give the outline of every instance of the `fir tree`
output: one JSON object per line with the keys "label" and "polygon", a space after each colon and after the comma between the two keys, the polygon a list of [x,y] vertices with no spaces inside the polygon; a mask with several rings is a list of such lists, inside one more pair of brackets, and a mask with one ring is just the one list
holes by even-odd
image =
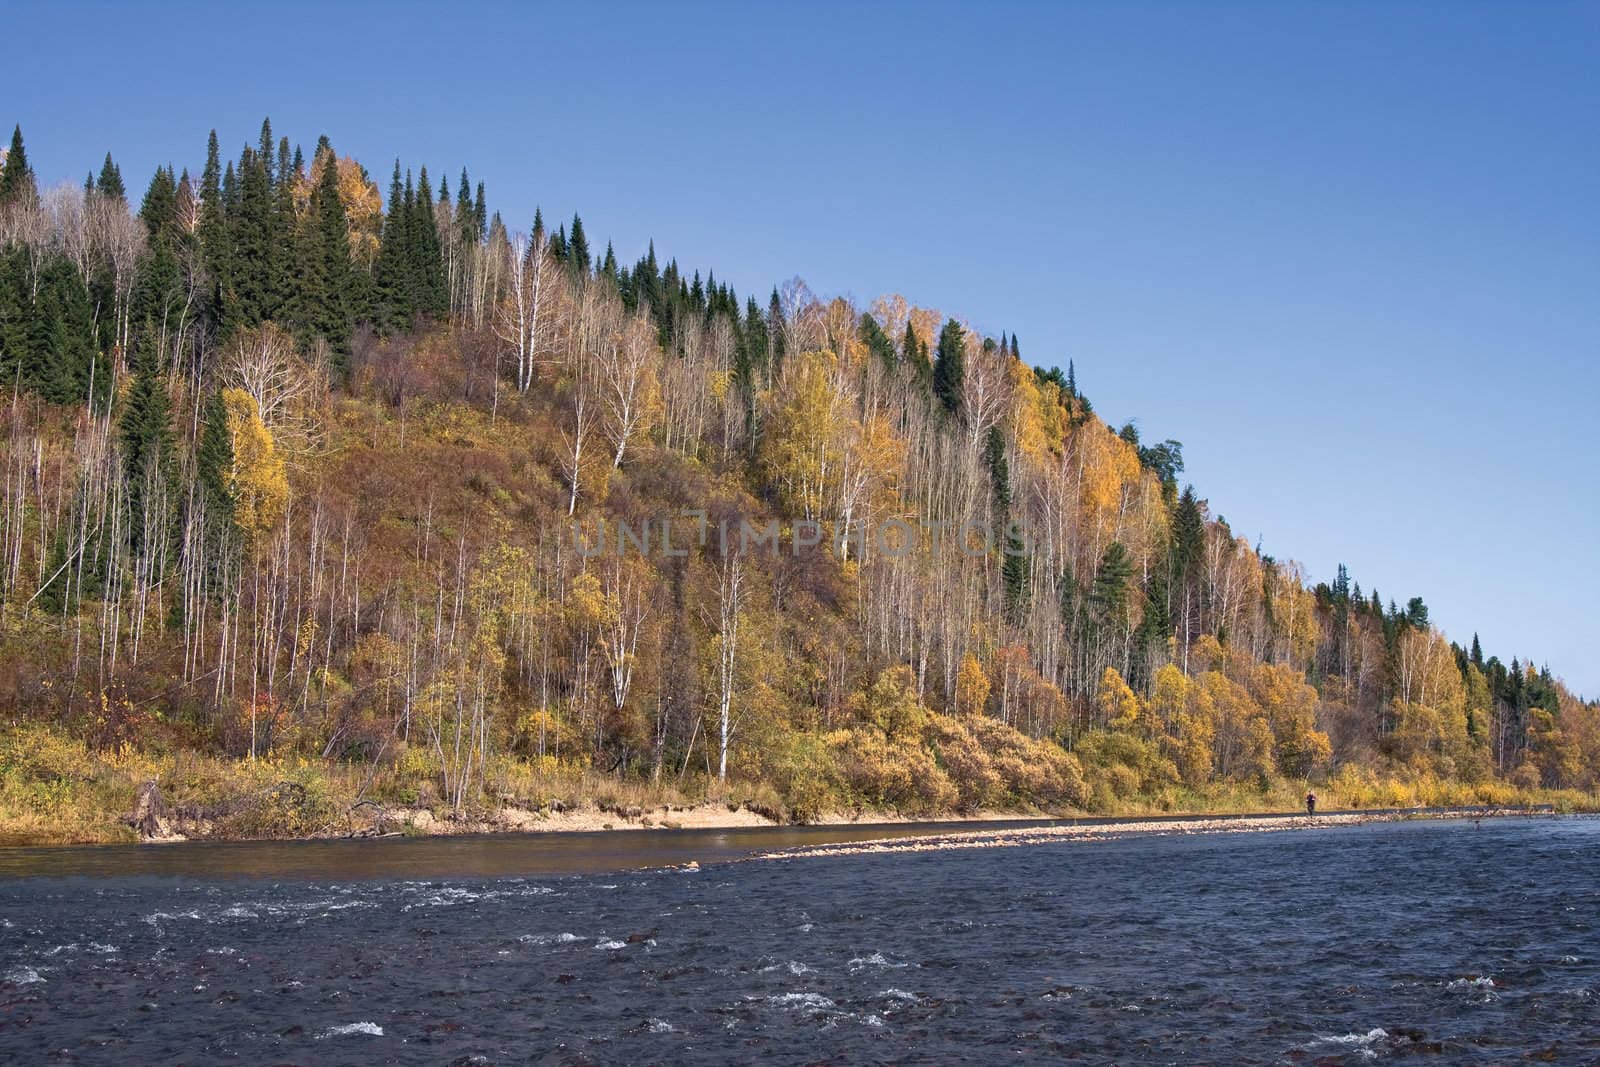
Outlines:
{"label": "fir tree", "polygon": [[284,250],[274,239],[276,206],[273,199],[268,160],[253,149],[245,148],[240,161],[237,182],[237,207],[228,210],[229,266],[223,308],[225,327],[253,327],[274,316],[277,309],[278,258]]}
{"label": "fir tree", "polygon": [[151,491],[172,478],[171,402],[161,365],[159,345],[154,324],[147,319],[130,359],[132,377],[118,421],[119,436],[121,440],[128,507],[128,529],[130,544],[137,549],[143,542],[148,520],[166,521],[164,516],[147,516],[147,510],[162,507],[161,499],[171,500],[170,488],[153,499]]}
{"label": "fir tree", "polygon": [[34,174],[28,162],[20,126],[16,125],[4,161],[4,167],[0,171],[0,206],[30,201],[37,195]]}
{"label": "fir tree", "polygon": [[581,279],[587,275],[589,268],[589,247],[580,217],[576,213],[573,218],[571,230],[567,240],[569,268],[572,272],[575,279]]}
{"label": "fir tree", "polygon": [[775,380],[780,371],[785,355],[785,344],[786,324],[778,291],[774,286],[769,300],[767,316],[768,347],[770,374]]}
{"label": "fir tree", "polygon": [[20,242],[0,251],[0,390],[10,390],[24,384],[31,384],[24,374],[31,362],[29,349],[32,315],[27,249]]}
{"label": "fir tree", "polygon": [[1133,572],[1133,562],[1121,541],[1112,541],[1102,555],[1090,592],[1090,600],[1097,622],[1103,626],[1115,627],[1125,619],[1128,602],[1128,584]]}
{"label": "fir tree", "polygon": [[449,308],[448,288],[444,274],[440,243],[429,178],[425,166],[419,170],[418,182],[412,203],[413,215],[411,224],[409,265],[412,279],[412,298],[414,310],[433,315],[443,315]]}
{"label": "fir tree", "polygon": [[60,404],[76,404],[110,395],[110,370],[96,348],[92,306],[88,290],[69,261],[63,258],[50,262],[43,270],[30,324],[27,361],[22,377],[47,400]]}
{"label": "fir tree", "polygon": [[177,199],[177,186],[170,169],[158,166],[144,196],[139,214],[152,244],[172,238],[176,225]]}
{"label": "fir tree", "polygon": [[410,212],[401,178],[400,164],[397,158],[394,165],[387,209],[382,228],[376,266],[377,324],[384,332],[392,332],[409,324],[413,313],[408,269]]}
{"label": "fir tree", "polygon": [[336,159],[330,146],[322,155],[322,174],[313,198],[310,231],[307,235],[309,292],[307,324],[312,332],[326,341],[332,356],[330,370],[336,380],[348,373],[352,322],[349,300],[353,284],[353,271],[350,259],[347,221],[339,191]]}
{"label": "fir tree", "polygon": [[117,201],[126,201],[126,191],[120,169],[113,161],[111,153],[107,151],[95,188],[98,195]]}
{"label": "fir tree", "polygon": [[893,342],[884,332],[876,320],[869,314],[863,312],[858,324],[858,331],[870,351],[888,371],[893,371],[898,363],[898,357]]}
{"label": "fir tree", "polygon": [[233,460],[232,440],[227,419],[227,412],[220,392],[212,392],[206,401],[203,426],[196,449],[195,462],[195,477],[209,518],[231,521],[233,504],[230,482]]}
{"label": "fir tree", "polygon": [[941,331],[938,345],[937,358],[933,368],[933,392],[947,413],[954,415],[960,410],[965,374],[965,331],[954,319],[949,319]]}
{"label": "fir tree", "polygon": [[463,167],[454,210],[454,218],[461,245],[466,248],[475,245],[479,242],[482,232],[472,205],[467,170]]}

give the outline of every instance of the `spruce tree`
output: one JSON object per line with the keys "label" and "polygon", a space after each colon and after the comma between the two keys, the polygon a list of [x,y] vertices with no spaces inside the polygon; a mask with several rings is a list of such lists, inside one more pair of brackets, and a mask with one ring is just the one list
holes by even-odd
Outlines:
{"label": "spruce tree", "polygon": [[247,147],[241,157],[237,180],[237,207],[228,211],[229,264],[227,289],[224,294],[224,323],[227,328],[253,327],[274,316],[277,310],[279,283],[278,262],[284,250],[274,239],[276,212],[267,158]]}
{"label": "spruce tree", "polygon": [[412,204],[411,241],[409,262],[412,280],[414,309],[432,315],[444,315],[450,306],[431,186],[427,171],[424,166],[420,170]]}
{"label": "spruce tree", "polygon": [[775,286],[769,298],[767,314],[768,350],[770,374],[774,381],[781,370],[786,353],[786,324],[780,297]]}
{"label": "spruce tree", "polygon": [[27,249],[20,242],[0,251],[0,390],[10,390],[30,382],[23,372],[31,363],[29,350],[32,312]]}
{"label": "spruce tree", "polygon": [[1090,599],[1096,622],[1103,626],[1114,627],[1124,620],[1128,601],[1128,584],[1133,572],[1133,562],[1122,542],[1113,540],[1103,553],[1090,592]]}
{"label": "spruce tree", "polygon": [[91,299],[78,273],[64,257],[49,262],[43,270],[31,318],[23,379],[51,403],[76,404],[110,395],[110,369],[97,349]]}
{"label": "spruce tree", "polygon": [[5,157],[4,166],[0,171],[0,206],[30,201],[37,195],[34,174],[28,162],[20,125],[16,125]]}
{"label": "spruce tree", "polygon": [[937,360],[933,368],[933,391],[947,413],[954,415],[960,410],[965,374],[965,331],[954,319],[949,319],[942,329],[938,343]]}
{"label": "spruce tree", "polygon": [[259,137],[256,153],[263,169],[267,188],[272,189],[276,184],[273,169],[273,152],[276,147],[270,122],[270,118],[264,118]]}
{"label": "spruce tree", "polygon": [[152,243],[163,239],[171,234],[176,222],[177,196],[177,187],[170,170],[165,167],[158,166],[141,204],[139,215],[145,225],[149,239]]}
{"label": "spruce tree", "polygon": [[408,233],[410,216],[401,179],[400,163],[397,158],[394,165],[387,209],[383,223],[376,265],[376,325],[387,334],[409,324],[412,312],[410,301]]}
{"label": "spruce tree", "polygon": [[96,185],[96,191],[99,195],[115,201],[126,201],[126,191],[120,169],[113,161],[111,153],[107,151]]}
{"label": "spruce tree", "polygon": [[892,372],[898,364],[898,357],[893,343],[872,315],[863,312],[858,322],[858,332],[870,351],[878,360],[886,370]]}
{"label": "spruce tree", "polygon": [[231,521],[234,505],[230,485],[233,462],[232,439],[228,424],[226,408],[219,391],[210,394],[206,401],[204,423],[196,449],[195,462],[195,478],[210,519]]}
{"label": "spruce tree", "polygon": [[307,240],[314,264],[314,274],[322,289],[320,297],[311,307],[311,326],[327,342],[332,357],[330,370],[335,379],[341,379],[349,370],[351,321],[350,298],[354,276],[350,259],[347,220],[339,192],[336,158],[330,146],[322,156],[323,169],[313,202],[312,222],[314,227]]}
{"label": "spruce tree", "polygon": [[1029,562],[1025,542],[1011,520],[1012,495],[1004,436],[998,425],[990,428],[985,452],[991,478],[992,499],[991,505],[995,542],[1002,555],[1002,575],[1005,614],[1013,624],[1019,623],[1026,610],[1028,597]]}
{"label": "spruce tree", "polygon": [[571,230],[567,242],[569,267],[574,278],[580,280],[588,275],[590,264],[589,247],[580,217],[576,213],[573,218]]}
{"label": "spruce tree", "polygon": [[[117,424],[122,447],[128,509],[127,526],[131,547],[140,548],[146,531],[147,509],[161,508],[160,500],[150,495],[153,488],[172,477],[171,402],[161,365],[159,346],[154,323],[147,319],[129,360],[132,379]],[[173,495],[170,491],[159,495],[170,501]],[[167,521],[166,516],[153,516],[156,521]]]}
{"label": "spruce tree", "polygon": [[454,210],[453,221],[456,225],[459,241],[463,248],[475,246],[483,235],[472,204],[467,170],[463,167]]}

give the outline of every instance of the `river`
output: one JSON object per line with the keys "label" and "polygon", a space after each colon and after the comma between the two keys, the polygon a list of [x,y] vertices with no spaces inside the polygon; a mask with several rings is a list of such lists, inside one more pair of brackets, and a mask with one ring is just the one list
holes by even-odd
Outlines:
{"label": "river", "polygon": [[[1090,1063],[1364,1063],[1422,1055],[1450,1063],[1600,1060],[1600,819],[1544,818],[1400,823],[1265,833],[1148,835],[992,849],[737,861],[752,850],[924,830],[736,831],[501,838],[9,851],[0,855],[0,1061],[107,1063],[664,1063],[1073,1059]],[[698,870],[628,867],[697,859]]]}

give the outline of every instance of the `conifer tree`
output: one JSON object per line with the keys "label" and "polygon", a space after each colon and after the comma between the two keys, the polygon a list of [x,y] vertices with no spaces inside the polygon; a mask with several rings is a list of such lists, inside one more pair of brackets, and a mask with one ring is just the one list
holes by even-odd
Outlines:
{"label": "conifer tree", "polygon": [[73,404],[110,395],[110,371],[96,346],[92,307],[88,290],[69,261],[63,258],[50,262],[42,272],[30,324],[27,361],[22,377],[46,399],[57,404]]}
{"label": "conifer tree", "polygon": [[126,190],[119,168],[113,161],[111,153],[107,151],[95,188],[98,194],[111,200],[122,201],[126,200]]}
{"label": "conifer tree", "polygon": [[306,241],[309,252],[308,279],[314,289],[308,302],[308,326],[328,343],[332,357],[331,372],[337,380],[349,371],[351,319],[350,301],[353,281],[346,216],[339,194],[337,161],[330,145],[324,152],[321,177],[313,200],[310,229]]}
{"label": "conifer tree", "polygon": [[580,217],[576,213],[573,218],[571,230],[567,240],[568,260],[569,268],[576,280],[587,276],[590,265],[589,247]]}
{"label": "conifer tree", "polygon": [[176,219],[177,197],[177,187],[170,169],[158,165],[142,201],[139,214],[146,227],[149,240],[155,242],[171,235]]}
{"label": "conifer tree", "polygon": [[268,159],[253,149],[246,148],[241,157],[237,180],[237,207],[228,211],[229,266],[224,301],[224,323],[227,328],[252,327],[273,316],[277,309],[278,270],[277,261],[283,250],[274,240],[276,207],[272,193]]}
{"label": "conifer tree", "polygon": [[131,545],[138,549],[145,532],[146,508],[160,506],[148,496],[153,481],[164,481],[172,478],[171,402],[160,360],[158,340],[153,322],[146,320],[130,359],[131,383],[125,396],[118,422],[129,511],[127,527]]}
{"label": "conifer tree", "polygon": [[10,144],[5,156],[4,167],[0,171],[0,206],[29,201],[37,195],[34,174],[28,162],[20,125],[16,125]]}
{"label": "conifer tree", "polygon": [[467,169],[463,167],[457,194],[453,220],[456,226],[460,242],[463,247],[470,247],[478,243],[482,234],[471,200]]}
{"label": "conifer tree", "polygon": [[766,325],[768,336],[769,374],[775,380],[780,371],[786,354],[785,349],[786,324],[778,291],[774,286],[769,299]]}
{"label": "conifer tree", "polygon": [[949,319],[941,331],[936,360],[933,370],[933,391],[947,413],[954,415],[960,410],[965,374],[965,331],[954,319]]}
{"label": "conifer tree", "polygon": [[31,363],[29,347],[32,318],[32,303],[30,293],[27,249],[19,243],[0,251],[0,391],[31,383],[24,373]]}
{"label": "conifer tree", "polygon": [[214,519],[231,519],[233,504],[230,482],[233,460],[232,439],[229,431],[227,410],[219,391],[213,391],[206,400],[203,418],[204,422],[196,449],[195,460],[196,480],[203,497],[208,515]]}
{"label": "conifer tree", "polygon": [[382,228],[376,267],[377,313],[378,327],[385,332],[392,332],[409,324],[412,314],[408,238],[411,214],[405,189],[402,185],[400,164],[397,158],[394,165],[387,209]]}

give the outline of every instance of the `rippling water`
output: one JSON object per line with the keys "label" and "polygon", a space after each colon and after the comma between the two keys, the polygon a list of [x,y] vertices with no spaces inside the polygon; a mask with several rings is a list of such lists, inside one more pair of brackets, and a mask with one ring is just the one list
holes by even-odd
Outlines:
{"label": "rippling water", "polygon": [[1077,1058],[1085,1062],[1354,1063],[1425,1056],[1436,1062],[1500,1063],[1530,1055],[1568,1063],[1600,1060],[1600,821],[1555,819],[1403,824],[1261,834],[1143,837],[989,850],[760,861],[616,874],[321,880],[79,876],[0,879],[0,1059],[33,1063],[55,1055],[76,1062],[674,1062],[872,1060],[934,1062]]}

